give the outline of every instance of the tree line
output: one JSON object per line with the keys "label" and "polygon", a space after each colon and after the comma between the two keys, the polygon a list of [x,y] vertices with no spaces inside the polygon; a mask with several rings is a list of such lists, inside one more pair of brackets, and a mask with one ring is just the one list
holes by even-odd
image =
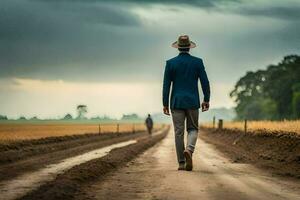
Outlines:
{"label": "tree line", "polygon": [[260,70],[253,72],[251,71],[246,73],[246,75],[240,78],[235,85],[234,89],[231,91],[230,95],[236,103],[235,109],[237,114],[237,119],[262,120],[272,120],[295,119],[300,119],[300,56],[296,55],[290,55],[283,58],[283,60],[277,64],[268,66],[266,70]]}

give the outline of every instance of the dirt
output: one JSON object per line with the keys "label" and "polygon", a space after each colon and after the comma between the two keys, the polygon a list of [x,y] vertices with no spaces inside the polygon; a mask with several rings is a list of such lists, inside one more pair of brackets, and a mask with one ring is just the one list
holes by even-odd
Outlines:
{"label": "dirt", "polygon": [[86,144],[92,141],[98,141],[118,137],[124,135],[133,134],[131,131],[126,133],[114,133],[92,134],[74,135],[70,136],[52,137],[38,139],[28,140],[14,141],[4,144],[0,144],[0,164],[10,163],[22,159],[39,154],[48,153],[60,150],[66,149],[73,146],[78,146]]}
{"label": "dirt", "polygon": [[144,132],[138,132],[134,133],[125,133],[103,134],[99,135],[93,134],[73,136],[68,136],[61,138],[55,138],[27,141],[23,143],[19,144],[11,144],[11,147],[14,146],[19,148],[9,148],[9,150],[0,152],[0,160],[3,162],[0,162],[0,181],[11,179],[19,175],[29,171],[33,171],[43,167],[51,163],[54,163],[66,158],[77,155],[118,142],[120,142],[139,137],[144,137],[148,135]]}
{"label": "dirt", "polygon": [[119,167],[125,164],[141,153],[148,148],[152,146],[165,137],[168,131],[164,131],[163,133],[151,136],[141,137],[143,138],[138,139],[138,142],[125,147],[115,149],[111,151],[108,155],[101,158],[92,160],[80,165],[74,167],[64,173],[57,176],[55,180],[47,183],[35,190],[22,197],[21,199],[31,200],[36,199],[45,199],[49,200],[54,199],[74,199],[76,196],[85,194],[82,188],[87,185],[96,180],[101,180],[107,173],[115,170]]}
{"label": "dirt", "polygon": [[300,137],[294,134],[279,133],[275,134],[271,134],[262,132],[258,133],[248,133],[244,134],[243,132],[235,130],[222,130],[220,131],[212,129],[202,129],[204,133],[200,136],[206,141],[215,145],[217,149],[226,154],[230,158],[232,162],[239,163],[248,163],[268,171],[276,175],[286,176],[300,179]]}
{"label": "dirt", "polygon": [[[201,138],[198,140],[193,158],[194,160],[194,168],[192,172],[184,171],[178,171],[176,157],[173,132],[171,131],[165,139],[126,165],[88,184],[81,185],[81,192],[75,196],[74,200],[138,200],[142,199],[165,200],[193,200],[197,199],[214,200],[222,199],[227,200],[263,200],[267,199],[278,200],[295,200],[300,199],[300,187],[299,180],[274,176],[265,171],[257,168],[250,164],[244,164],[233,162],[229,159],[221,152],[216,149],[214,145],[208,143]],[[207,134],[200,130],[200,134]]]}
{"label": "dirt", "polygon": [[[108,199],[112,200],[167,199],[173,200],[180,199],[211,199],[238,200],[242,199],[249,200],[255,199],[262,200],[268,199],[277,200],[287,199],[294,200],[300,199],[300,182],[298,174],[299,166],[298,158],[299,148],[299,140],[295,137],[282,134],[274,136],[259,134],[244,134],[236,132],[219,132],[201,129],[193,158],[194,162],[194,168],[192,172],[177,170],[177,165],[173,130],[169,131],[166,130],[151,136],[142,133],[125,135],[97,142],[100,147],[107,147],[118,142],[134,140],[135,142],[120,148],[116,148],[101,157],[81,163],[72,167],[37,186],[35,190],[28,190],[26,195],[18,199],[32,200],[36,199],[47,200],[61,199],[68,200],[72,199],[79,200],[95,200]],[[62,155],[67,158],[73,157],[65,153],[70,149],[60,151],[30,157],[27,162],[39,169],[49,169],[42,165],[43,161],[38,158],[44,158]],[[87,149],[95,149],[96,145],[91,144]],[[81,150],[74,154],[83,155]],[[14,191],[3,191],[3,194]],[[30,176],[31,172],[28,173],[30,179],[35,178]],[[80,149],[80,145],[74,149]],[[25,187],[32,187],[26,184]],[[0,199],[4,196],[0,194]]]}

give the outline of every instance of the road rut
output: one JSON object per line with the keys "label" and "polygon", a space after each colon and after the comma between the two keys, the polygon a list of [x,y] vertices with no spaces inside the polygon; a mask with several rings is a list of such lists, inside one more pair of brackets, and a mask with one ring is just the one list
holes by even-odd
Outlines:
{"label": "road rut", "polygon": [[126,166],[110,174],[103,180],[94,183],[85,189],[85,196],[79,195],[76,199],[110,199],[115,200],[126,199],[130,200],[139,199],[193,199],[226,199],[230,200],[251,199],[270,199],[274,200],[281,199],[300,199],[300,185],[299,181],[272,176],[268,172],[262,171],[248,164],[233,163],[220,152],[215,149],[213,145],[207,143],[199,138],[194,156],[194,169],[192,172],[182,171],[177,171],[177,167],[173,133],[172,130],[164,140],[144,153]]}

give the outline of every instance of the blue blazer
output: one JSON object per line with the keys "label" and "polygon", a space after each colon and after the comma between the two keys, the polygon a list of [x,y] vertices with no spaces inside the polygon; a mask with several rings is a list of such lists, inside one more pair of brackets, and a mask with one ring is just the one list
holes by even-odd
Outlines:
{"label": "blue blazer", "polygon": [[210,97],[210,87],[206,72],[204,66],[202,59],[192,56],[188,53],[180,53],[179,55],[167,61],[164,74],[163,87],[163,106],[168,107],[169,105],[170,87],[172,82],[172,87],[170,107],[172,109],[196,109],[200,108],[200,101],[198,89],[198,80],[200,79],[202,89],[204,96],[204,101],[209,103]]}

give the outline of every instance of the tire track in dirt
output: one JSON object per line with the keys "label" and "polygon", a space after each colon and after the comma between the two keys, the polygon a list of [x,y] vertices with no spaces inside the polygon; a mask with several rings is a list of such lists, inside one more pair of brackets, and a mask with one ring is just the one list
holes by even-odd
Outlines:
{"label": "tire track in dirt", "polygon": [[41,185],[37,189],[30,192],[24,196],[23,196],[18,199],[73,199],[75,194],[80,193],[81,189],[83,185],[94,180],[103,177],[107,173],[113,170],[127,162],[146,149],[152,146],[160,140],[164,138],[166,135],[168,128],[158,132],[151,136],[137,138],[137,142],[130,144],[126,147],[118,148],[113,149],[110,153],[100,158],[91,160],[79,165],[77,165],[68,170],[63,173],[58,175],[54,180]]}
{"label": "tire track in dirt", "polygon": [[73,157],[65,159],[58,163],[49,165],[42,169],[32,173],[26,173],[12,180],[0,183],[0,195],[2,199],[8,200],[12,200],[18,197],[22,196],[38,187],[45,182],[53,180],[57,174],[63,173],[65,171],[77,165],[90,161],[90,160],[100,158],[108,154],[112,149],[124,147],[137,142],[136,140],[130,140],[125,142],[122,142],[98,149]]}
{"label": "tire track in dirt", "polygon": [[127,135],[134,134],[129,132],[127,133],[113,133],[91,134],[77,135],[57,137],[52,137],[39,139],[20,141],[16,141],[10,142],[6,144],[0,144],[0,164],[2,165],[15,162],[20,160],[24,160],[24,158],[29,158],[38,155],[67,149],[71,147],[79,146],[89,144],[92,142],[101,141],[115,138]]}
{"label": "tire track in dirt", "polygon": [[[44,139],[31,143],[31,141],[26,141],[25,144],[15,150],[9,150],[10,154],[8,157],[9,152],[1,152],[0,157],[6,157],[5,159],[10,158],[11,162],[7,164],[0,164],[0,182],[12,179],[18,176],[27,172],[34,171],[38,170],[50,164],[58,162],[69,157],[79,155],[93,150],[99,148],[110,145],[116,143],[148,135],[144,132],[135,132],[137,133],[107,134],[103,134],[99,135],[93,134],[78,136],[68,136],[61,139]],[[14,160],[16,153],[18,158]]]}

